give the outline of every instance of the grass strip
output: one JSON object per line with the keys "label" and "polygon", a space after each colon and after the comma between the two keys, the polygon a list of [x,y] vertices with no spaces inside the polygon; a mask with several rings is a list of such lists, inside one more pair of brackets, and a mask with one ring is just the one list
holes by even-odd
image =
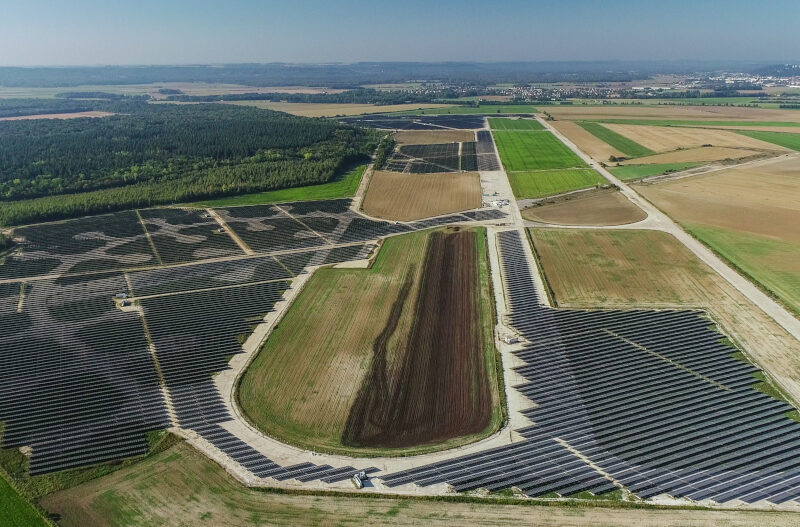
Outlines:
{"label": "grass strip", "polygon": [[599,123],[587,121],[577,121],[577,124],[596,137],[623,153],[630,157],[640,157],[655,154],[655,152],[629,139],[618,133],[611,130]]}

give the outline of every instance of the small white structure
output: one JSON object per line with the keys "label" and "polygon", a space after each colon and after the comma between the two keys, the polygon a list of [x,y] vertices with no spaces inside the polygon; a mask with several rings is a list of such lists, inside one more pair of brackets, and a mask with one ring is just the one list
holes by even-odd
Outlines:
{"label": "small white structure", "polygon": [[120,299],[124,299],[128,298],[128,297],[127,293],[117,293],[114,297]]}
{"label": "small white structure", "polygon": [[363,488],[364,482],[368,480],[368,477],[365,471],[362,470],[353,475],[352,479],[353,483],[357,489]]}

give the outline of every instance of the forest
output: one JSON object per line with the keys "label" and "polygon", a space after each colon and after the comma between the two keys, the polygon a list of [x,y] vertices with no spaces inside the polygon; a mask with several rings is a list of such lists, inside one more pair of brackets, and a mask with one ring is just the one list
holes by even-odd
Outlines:
{"label": "forest", "polygon": [[61,120],[0,121],[0,224],[11,225],[147,206],[326,182],[343,169],[371,153],[380,138],[373,132],[328,120],[304,118],[256,108],[214,104],[179,105],[167,104],[149,104],[140,100],[104,102],[105,108],[113,108],[121,112],[110,117]]}

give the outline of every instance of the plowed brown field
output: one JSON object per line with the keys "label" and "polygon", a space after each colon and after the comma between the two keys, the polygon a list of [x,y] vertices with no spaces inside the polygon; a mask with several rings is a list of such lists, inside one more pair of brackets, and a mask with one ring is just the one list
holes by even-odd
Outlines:
{"label": "plowed brown field", "polygon": [[576,106],[547,106],[545,110],[557,119],[564,120],[576,120],[587,119],[591,120],[622,119],[665,119],[721,121],[726,120],[745,121],[800,122],[800,115],[796,110],[714,106],[689,106],[667,105],[650,106],[638,105],[620,105]]}
{"label": "plowed brown field", "polygon": [[407,281],[396,301],[389,320],[375,343],[372,367],[363,384],[346,424],[343,439],[345,445],[376,447],[404,447],[444,441],[451,438],[479,433],[489,426],[492,415],[492,397],[481,335],[477,239],[474,232],[439,232],[432,234],[427,251],[419,299],[408,340],[400,345],[394,360],[388,359],[390,341],[395,333],[411,284]]}
{"label": "plowed brown field", "polygon": [[409,174],[392,172],[376,171],[372,176],[363,205],[364,212],[371,216],[393,220],[408,221],[476,208],[481,206],[481,190],[479,174],[473,173]]}

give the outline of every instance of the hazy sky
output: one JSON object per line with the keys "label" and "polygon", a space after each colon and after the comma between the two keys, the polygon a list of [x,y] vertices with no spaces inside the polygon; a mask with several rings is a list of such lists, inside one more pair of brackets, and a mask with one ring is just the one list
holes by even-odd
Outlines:
{"label": "hazy sky", "polygon": [[312,62],[382,60],[434,61],[447,60],[496,61],[500,60],[705,59],[776,61],[800,61],[800,0],[638,0],[477,0],[393,0],[265,1],[247,0],[103,0],[0,0],[0,65],[155,64],[245,62]]}

